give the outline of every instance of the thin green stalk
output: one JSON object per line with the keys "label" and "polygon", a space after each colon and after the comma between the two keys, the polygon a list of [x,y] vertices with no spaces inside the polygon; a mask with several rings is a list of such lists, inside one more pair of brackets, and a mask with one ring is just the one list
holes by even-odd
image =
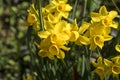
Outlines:
{"label": "thin green stalk", "polygon": [[99,48],[97,47],[96,49],[98,53],[99,56],[101,56],[101,54]]}
{"label": "thin green stalk", "polygon": [[75,3],[74,7],[73,8],[72,16],[71,19],[74,19],[75,18],[75,14],[77,9],[77,5],[79,1],[80,0],[76,0]]}
{"label": "thin green stalk", "polygon": [[41,3],[42,5],[42,0],[37,0],[38,10],[39,18],[40,22],[40,26],[43,31],[44,31],[44,26],[42,14],[42,8]]}
{"label": "thin green stalk", "polygon": [[88,55],[90,55],[88,48],[88,46],[85,46],[85,53]]}
{"label": "thin green stalk", "polygon": [[81,75],[83,78],[85,71],[85,55],[82,55],[82,68]]}
{"label": "thin green stalk", "polygon": [[65,59],[61,59],[61,60],[67,70],[67,66],[64,60]]}
{"label": "thin green stalk", "polygon": [[87,4],[87,0],[83,0],[86,2],[84,2],[84,6],[82,16],[83,17],[82,21],[83,23],[84,19],[86,11]]}
{"label": "thin green stalk", "polygon": [[77,24],[80,25],[81,25],[81,24],[84,20],[85,15],[86,13],[87,1],[88,0],[84,0],[84,4],[81,16],[82,16],[82,20]]}
{"label": "thin green stalk", "polygon": [[120,13],[120,10],[114,1],[115,0],[111,0],[118,12]]}

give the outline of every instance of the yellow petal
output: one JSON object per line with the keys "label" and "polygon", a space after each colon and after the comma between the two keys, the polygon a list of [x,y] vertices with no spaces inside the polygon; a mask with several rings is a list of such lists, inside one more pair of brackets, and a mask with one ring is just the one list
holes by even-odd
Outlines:
{"label": "yellow petal", "polygon": [[89,28],[90,24],[91,23],[83,22],[79,29],[79,34],[82,34]]}
{"label": "yellow petal", "polygon": [[118,27],[118,22],[112,21],[112,24],[111,22],[110,27],[117,29]]}
{"label": "yellow petal", "polygon": [[109,67],[111,67],[113,63],[112,62],[112,61],[107,60],[109,59],[104,59],[104,64]]}
{"label": "yellow petal", "polygon": [[118,15],[117,11],[110,11],[108,15],[109,18],[113,19]]}
{"label": "yellow petal", "polygon": [[30,5],[29,11],[28,9],[28,12],[33,13],[34,13],[33,9],[34,10],[36,11],[33,3]]}
{"label": "yellow petal", "polygon": [[66,51],[69,51],[71,49],[65,46],[61,46],[60,48]]}
{"label": "yellow petal", "polygon": [[52,43],[57,43],[58,37],[56,34],[52,34],[50,37]]}
{"label": "yellow petal", "polygon": [[47,31],[40,31],[39,33],[38,31],[38,36],[41,38],[47,38],[51,33]]}
{"label": "yellow petal", "polygon": [[41,30],[40,29],[40,23],[39,22],[35,22],[33,26],[33,29],[37,31]]}
{"label": "yellow petal", "polygon": [[60,15],[61,15],[65,18],[67,19],[69,15],[69,12],[61,12]]}
{"label": "yellow petal", "polygon": [[93,22],[99,22],[101,20],[100,15],[100,14],[94,12],[90,12],[92,13],[90,14]]}
{"label": "yellow petal", "polygon": [[51,43],[55,44],[59,46],[66,44],[66,42],[63,37],[63,40],[59,35],[53,34],[51,36],[50,34],[50,39]]}
{"label": "yellow petal", "polygon": [[113,37],[109,35],[105,35],[104,37],[104,41],[108,41],[112,39]]}
{"label": "yellow petal", "polygon": [[55,58],[55,56],[50,54],[48,54],[47,57],[52,60],[56,59]]}
{"label": "yellow petal", "polygon": [[52,23],[57,23],[60,19],[60,18],[51,14],[47,14],[49,15],[46,17],[48,17],[48,21]]}
{"label": "yellow petal", "polygon": [[57,10],[58,12],[62,12],[66,10],[65,9],[66,4],[62,3],[57,6]]}
{"label": "yellow petal", "polygon": [[89,39],[88,37],[79,35],[79,39],[78,40],[81,44],[86,45],[90,44]]}
{"label": "yellow petal", "polygon": [[113,20],[108,17],[106,17],[106,18],[102,20],[102,24],[107,27],[109,27],[109,25],[113,22],[111,21]]}
{"label": "yellow petal", "polygon": [[47,57],[48,51],[42,50],[41,49],[38,53],[39,56],[43,57]]}
{"label": "yellow petal", "polygon": [[38,21],[37,20],[34,14],[29,13],[27,19],[27,23],[30,25],[34,25],[32,24],[36,22],[34,21]]}
{"label": "yellow petal", "polygon": [[57,58],[62,59],[64,59],[65,55],[64,51],[60,50],[59,55],[58,53]]}
{"label": "yellow petal", "polygon": [[68,0],[52,0],[52,3],[56,4],[63,3],[67,3]]}
{"label": "yellow petal", "polygon": [[120,55],[119,55],[117,56],[116,56],[111,59],[115,64],[119,64],[120,62]]}
{"label": "yellow petal", "polygon": [[68,39],[72,42],[76,41],[78,39],[79,35],[80,34],[76,31],[72,31],[71,34],[70,39]]}
{"label": "yellow petal", "polygon": [[40,44],[40,48],[46,50],[48,50],[51,44],[49,35],[47,38],[41,40]]}
{"label": "yellow petal", "polygon": [[33,77],[30,75],[27,76],[23,75],[23,80],[33,80]]}
{"label": "yellow petal", "polygon": [[108,12],[105,6],[102,6],[99,11],[99,13],[103,16],[109,15],[108,14]]}
{"label": "yellow petal", "polygon": [[93,50],[98,46],[94,43],[94,41],[93,40],[91,41],[90,42],[90,48],[88,49]]}
{"label": "yellow petal", "polygon": [[[55,25],[55,27],[53,32],[56,33],[60,33],[66,28],[67,24],[67,22],[63,20],[61,21]],[[67,28],[68,28],[68,27],[67,26]]]}
{"label": "yellow petal", "polygon": [[[54,10],[56,6],[53,5],[53,4],[49,4],[45,6],[45,10],[48,12],[50,12]],[[45,12],[44,11],[44,13],[45,13]]]}
{"label": "yellow petal", "polygon": [[76,20],[76,18],[70,26],[72,31],[77,31],[78,30],[78,26]]}
{"label": "yellow petal", "polygon": [[97,60],[98,64],[102,64],[103,62],[103,58],[101,57],[100,56]]}
{"label": "yellow petal", "polygon": [[65,9],[65,11],[71,11],[72,10],[72,6],[71,6],[68,4],[66,4]]}
{"label": "yellow petal", "polygon": [[50,31],[54,28],[54,25],[47,20],[44,20],[44,26],[45,30]]}
{"label": "yellow petal", "polygon": [[93,71],[95,72],[99,75],[100,79],[103,80],[103,79],[105,75],[104,68],[102,67],[98,67]]}
{"label": "yellow petal", "polygon": [[115,47],[116,51],[120,52],[120,45],[118,43]]}

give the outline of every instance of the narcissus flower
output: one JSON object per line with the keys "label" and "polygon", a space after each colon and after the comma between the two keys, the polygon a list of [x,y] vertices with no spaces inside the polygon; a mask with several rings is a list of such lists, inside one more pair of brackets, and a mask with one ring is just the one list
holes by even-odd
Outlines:
{"label": "narcissus flower", "polygon": [[103,25],[107,27],[111,27],[116,28],[116,26],[109,26],[113,24],[113,21],[112,21],[117,15],[118,14],[117,11],[112,11],[108,12],[105,6],[102,6],[99,11],[99,13],[93,12],[91,12],[91,17],[93,22],[102,22]]}
{"label": "narcissus flower", "polygon": [[114,65],[113,64],[112,69],[113,74],[117,75],[120,74],[120,65]]}
{"label": "narcissus flower", "polygon": [[102,80],[104,79],[105,75],[110,75],[108,76],[112,75],[115,76],[120,74],[120,55],[116,56],[112,58],[110,59],[112,60],[104,59],[101,57],[100,56],[97,60],[97,62],[94,62],[92,63],[95,68],[96,68],[93,72],[97,73],[101,79]]}
{"label": "narcissus flower", "polygon": [[118,56],[120,55],[116,56],[111,59],[114,63],[112,66],[112,71],[113,75],[117,75],[120,74],[120,56]]}
{"label": "narcissus flower", "polygon": [[97,60],[97,64],[96,62],[92,62],[93,66],[97,68],[93,71],[93,72],[97,73],[99,76],[101,80],[103,80],[103,79],[105,76],[105,68],[102,57],[99,57]]}
{"label": "narcissus flower", "polygon": [[116,23],[112,20],[117,16],[117,12],[116,11],[112,11],[108,12],[105,6],[102,6],[99,11],[99,13],[93,12],[91,12],[91,21],[90,23],[86,22],[83,22],[81,26],[80,27],[78,33],[79,31],[79,37],[77,41],[76,40],[76,44],[81,45],[90,45],[90,48],[88,49],[93,50],[98,46],[101,50],[103,48],[105,40],[106,41],[108,41],[112,39],[112,36],[110,35],[111,31],[111,27],[116,28],[117,28],[117,23]]}

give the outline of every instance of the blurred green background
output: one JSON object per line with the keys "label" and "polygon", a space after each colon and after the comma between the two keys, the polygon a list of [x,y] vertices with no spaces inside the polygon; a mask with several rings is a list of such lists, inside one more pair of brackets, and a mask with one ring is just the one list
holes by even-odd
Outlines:
{"label": "blurred green background", "polygon": [[22,80],[23,73],[24,74],[29,72],[30,63],[29,65],[29,58],[27,49],[26,38],[26,34],[27,28],[26,23],[27,9],[28,9],[31,2],[31,0],[0,0],[0,80]]}

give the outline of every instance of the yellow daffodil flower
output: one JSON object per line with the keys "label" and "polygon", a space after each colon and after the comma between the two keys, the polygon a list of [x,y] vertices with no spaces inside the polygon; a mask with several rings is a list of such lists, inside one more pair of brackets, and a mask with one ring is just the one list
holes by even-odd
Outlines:
{"label": "yellow daffodil flower", "polygon": [[103,80],[105,76],[105,72],[104,67],[98,67],[93,71],[98,74],[101,80]]}
{"label": "yellow daffodil flower", "polygon": [[28,26],[30,26],[34,24],[35,22],[36,24],[37,18],[36,16],[35,13],[38,14],[38,11],[35,9],[34,4],[31,4],[31,5],[28,11],[27,22]]}
{"label": "yellow daffodil flower", "polygon": [[117,12],[116,11],[112,11],[108,12],[105,6],[102,6],[99,11],[99,13],[93,12],[91,12],[91,17],[93,22],[102,22],[103,25],[107,27],[107,26],[110,27],[116,28],[117,26],[118,25],[114,26],[109,26],[113,24],[113,21],[112,20],[117,16]]}
{"label": "yellow daffodil flower", "polygon": [[114,65],[113,64],[112,69],[113,74],[117,75],[120,74],[120,65]]}
{"label": "yellow daffodil flower", "polygon": [[105,67],[104,66],[102,57],[99,57],[97,60],[97,62],[92,62],[93,66],[97,68],[93,71],[93,72],[97,73],[99,76],[101,80],[103,80],[103,79],[105,75]]}
{"label": "yellow daffodil flower", "polygon": [[96,68],[93,72],[97,73],[99,76],[101,80],[103,80],[105,76],[106,75],[110,75],[114,72],[112,72],[112,68],[114,64],[113,62],[107,59],[102,59],[102,57],[100,57],[98,58],[96,63],[94,62],[92,63],[95,68],[96,66]]}

